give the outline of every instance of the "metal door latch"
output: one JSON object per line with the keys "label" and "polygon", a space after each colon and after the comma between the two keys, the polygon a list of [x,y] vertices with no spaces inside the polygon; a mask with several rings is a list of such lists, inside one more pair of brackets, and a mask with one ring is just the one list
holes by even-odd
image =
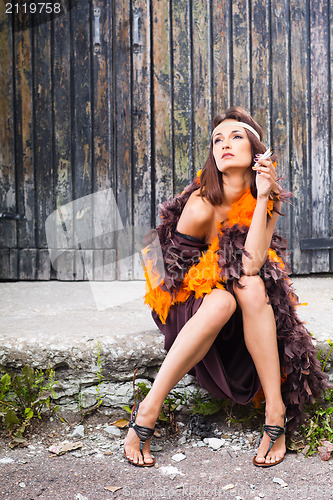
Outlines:
{"label": "metal door latch", "polygon": [[137,52],[140,48],[141,43],[140,36],[140,24],[141,16],[140,12],[134,12],[133,17],[133,50]]}
{"label": "metal door latch", "polygon": [[94,8],[94,41],[93,39],[94,47],[94,52],[96,53],[100,53],[101,51],[100,32],[100,16],[101,12],[100,8]]}

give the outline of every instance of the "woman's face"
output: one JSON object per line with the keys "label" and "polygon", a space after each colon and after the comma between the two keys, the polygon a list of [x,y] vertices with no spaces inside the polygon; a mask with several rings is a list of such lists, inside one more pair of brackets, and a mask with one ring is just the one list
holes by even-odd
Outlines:
{"label": "woman's face", "polygon": [[218,170],[223,173],[227,173],[228,169],[241,168],[248,169],[252,163],[252,157],[251,144],[244,128],[240,126],[236,120],[226,120],[222,122],[224,126],[215,132],[213,138],[213,153]]}

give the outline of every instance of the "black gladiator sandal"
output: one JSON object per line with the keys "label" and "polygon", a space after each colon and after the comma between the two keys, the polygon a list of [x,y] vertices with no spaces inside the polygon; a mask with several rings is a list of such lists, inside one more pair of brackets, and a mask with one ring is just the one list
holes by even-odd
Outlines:
{"label": "black gladiator sandal", "polygon": [[[140,440],[140,451],[144,461],[143,450],[143,446],[147,440],[153,436],[155,429],[149,428],[145,426],[141,426],[135,423],[136,418],[138,411],[140,402],[135,404],[132,410],[131,419],[129,423],[129,428],[133,428]],[[132,464],[139,467],[151,467],[155,465],[155,461],[153,458],[153,462],[149,463],[144,463],[142,464],[136,463],[128,458],[125,453],[125,455],[128,461]]]}
{"label": "black gladiator sandal", "polygon": [[[276,425],[275,426],[271,425],[264,424],[264,432],[269,436],[271,440],[267,451],[264,457],[266,459],[267,456],[274,444],[276,440],[286,432],[286,419],[285,421],[285,426],[283,427]],[[258,467],[269,467],[274,466],[280,463],[284,460],[284,456],[280,459],[273,463],[264,463],[266,462],[261,463],[256,461],[256,455],[253,459],[253,464]]]}

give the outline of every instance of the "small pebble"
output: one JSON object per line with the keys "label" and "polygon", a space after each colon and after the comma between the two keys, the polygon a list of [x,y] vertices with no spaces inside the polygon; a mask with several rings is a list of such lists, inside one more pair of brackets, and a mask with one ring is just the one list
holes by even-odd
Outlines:
{"label": "small pebble", "polygon": [[19,485],[21,488],[25,488],[26,486],[24,482],[20,482]]}
{"label": "small pebble", "polygon": [[225,443],[225,441],[224,439],[212,438],[207,438],[203,441],[210,447],[215,450],[217,450],[222,447]]}
{"label": "small pebble", "polygon": [[176,474],[181,475],[185,475],[175,467],[171,466],[163,466],[158,469],[165,475],[170,475],[171,478],[171,476],[174,478]]}
{"label": "small pebble", "polygon": [[111,425],[112,426],[106,426],[104,430],[110,435],[116,436],[119,437],[121,436],[121,432],[119,428],[115,426]]}
{"label": "small pebble", "polygon": [[11,463],[15,461],[11,458],[9,457],[5,457],[1,459],[0,458],[0,463],[2,464]]}
{"label": "small pebble", "polygon": [[84,426],[82,425],[78,425],[74,430],[71,435],[71,437],[78,437],[83,438],[84,436]]}
{"label": "small pebble", "polygon": [[287,487],[288,485],[283,479],[276,477],[274,477],[273,480],[273,482],[278,484],[282,487]]}
{"label": "small pebble", "polygon": [[222,490],[227,491],[234,488],[236,486],[233,484],[227,484],[226,486],[222,487]]}
{"label": "small pebble", "polygon": [[186,455],[185,455],[182,453],[178,453],[172,456],[172,460],[177,461],[175,462],[179,462],[185,459],[186,459]]}
{"label": "small pebble", "polygon": [[150,447],[150,451],[154,452],[158,452],[163,450],[162,446],[161,446],[157,444],[152,444]]}

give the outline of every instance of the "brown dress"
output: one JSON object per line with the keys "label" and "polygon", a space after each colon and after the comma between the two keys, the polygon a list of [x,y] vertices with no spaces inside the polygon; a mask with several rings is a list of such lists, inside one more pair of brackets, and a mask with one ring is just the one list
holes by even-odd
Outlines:
{"label": "brown dress", "polygon": [[[286,241],[275,232],[271,242],[271,252],[259,273],[264,283],[268,300],[272,307],[276,322],[278,346],[282,377],[284,381],[282,385],[282,396],[287,409],[288,421],[292,421],[290,428],[296,426],[302,420],[304,404],[322,395],[324,389],[328,386],[327,377],[322,371],[311,339],[311,335],[297,315],[296,308],[298,300],[287,273],[286,252]],[[195,293],[190,291],[186,299],[182,301],[174,300],[186,281],[185,274],[194,266],[199,265],[200,255],[206,256],[209,251],[207,244],[197,239],[176,231],[176,227],[183,209],[191,193],[198,188],[199,182],[197,177],[184,192],[160,206],[161,223],[156,229],[160,247],[162,252],[158,255],[152,251],[151,261],[153,268],[164,268],[165,274],[156,292],[150,287],[144,301],[151,306],[153,319],[165,336],[165,347],[168,351],[179,332],[187,321],[195,314],[203,300],[203,296],[196,298]],[[253,398],[260,388],[260,381],[251,357],[245,345],[241,312],[238,307],[234,314],[218,335],[206,356],[190,371],[202,386],[217,397],[228,398],[244,405]],[[241,206],[238,220],[218,234],[218,248],[214,255],[218,260],[218,272],[226,290],[234,295],[234,287],[240,286],[238,282],[242,274],[242,258],[249,225],[244,222],[248,216],[245,208]],[[167,305],[167,314],[161,315],[161,306]]]}
{"label": "brown dress", "polygon": [[[234,314],[220,332],[207,354],[189,373],[195,376],[201,386],[218,398],[230,398],[238,403],[245,404],[249,402],[260,388],[260,382],[254,364],[245,344],[243,330],[241,311],[238,307]],[[172,305],[167,316],[165,325],[162,323],[157,313],[152,310],[152,316],[160,330],[165,336],[165,350],[169,350],[177,335],[189,319],[196,313],[204,298],[196,298],[193,293],[186,302]],[[194,238],[175,231],[173,235],[173,242],[182,252],[188,256],[196,249],[203,251],[207,249],[208,245]]]}

